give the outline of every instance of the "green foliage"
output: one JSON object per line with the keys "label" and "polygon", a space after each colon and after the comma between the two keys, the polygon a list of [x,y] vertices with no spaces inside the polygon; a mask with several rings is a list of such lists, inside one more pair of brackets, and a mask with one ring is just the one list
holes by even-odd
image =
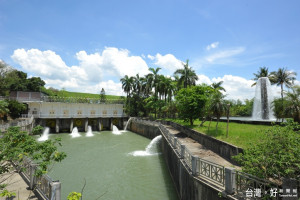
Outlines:
{"label": "green foliage", "polygon": [[45,83],[40,77],[34,77],[27,79],[27,91],[40,92],[43,87],[44,87]]}
{"label": "green foliage", "polygon": [[67,155],[63,152],[59,152],[56,145],[61,145],[60,138],[53,140],[48,140],[44,142],[37,142],[34,137],[29,136],[26,132],[21,132],[19,127],[10,127],[7,132],[0,140],[0,145],[1,149],[0,156],[0,163],[1,165],[0,174],[3,174],[7,169],[10,164],[6,161],[17,161],[21,162],[24,158],[24,156],[28,157],[36,163],[38,164],[37,176],[47,172],[49,165],[57,162],[61,162]]}
{"label": "green foliage", "polygon": [[101,102],[105,102],[106,101],[106,97],[104,88],[103,87],[100,93],[100,100]]}
{"label": "green foliage", "polygon": [[68,194],[67,200],[79,200],[82,196],[82,194],[77,192],[71,192],[70,194],[69,192],[69,196]]}
{"label": "green foliage", "polygon": [[193,86],[189,88],[184,88],[180,90],[177,94],[176,99],[180,118],[190,122],[190,125],[193,125],[193,121],[203,115],[204,108],[207,100],[210,95],[212,92],[212,88],[208,86],[204,85],[200,85],[202,86]]}
{"label": "green foliage", "polygon": [[0,193],[0,197],[4,197],[9,198],[17,195],[16,194],[15,192],[11,192],[6,189],[5,189]]}
{"label": "green foliage", "polygon": [[131,96],[126,99],[125,110],[126,113],[130,116],[141,116],[139,117],[145,116],[147,112],[144,101],[144,98],[136,94],[132,94]]}
{"label": "green foliage", "polygon": [[19,101],[13,100],[5,100],[8,102],[8,106],[9,112],[10,117],[14,119],[20,117],[22,113],[23,114],[26,109],[26,108],[25,104],[21,103],[17,102]]}
{"label": "green foliage", "polygon": [[8,105],[9,105],[7,101],[0,101],[0,119],[3,119],[5,115],[9,112]]}
{"label": "green foliage", "polygon": [[294,132],[292,127],[288,125],[283,127],[275,126],[267,130],[263,133],[259,142],[253,143],[253,145],[248,148],[244,149],[244,154],[240,154],[234,157],[236,160],[242,164],[244,172],[266,179],[270,178],[279,180],[284,177],[289,178],[294,178],[299,180],[300,176],[300,135]]}
{"label": "green foliage", "polygon": [[242,101],[238,99],[239,100],[226,100],[226,104],[230,103],[231,107],[230,112],[230,116],[251,116],[252,114],[254,99],[254,98],[250,99],[251,100],[246,99],[243,103]]}
{"label": "green foliage", "polygon": [[39,125],[35,126],[32,130],[32,134],[35,135],[41,135],[43,130],[44,130],[44,127],[43,127]]}
{"label": "green foliage", "polygon": [[183,62],[183,69],[177,69],[174,73],[174,75],[180,75],[179,79],[178,80],[179,85],[183,85],[185,89],[186,88],[189,86],[195,86],[196,82],[198,79],[198,77],[195,72],[190,66],[189,68],[189,60],[187,60],[185,64]]}
{"label": "green foliage", "polygon": [[162,100],[157,99],[155,96],[152,96],[144,100],[145,104],[146,102],[145,109],[146,107],[149,111],[150,112],[157,114],[158,110],[164,106],[165,102]]}

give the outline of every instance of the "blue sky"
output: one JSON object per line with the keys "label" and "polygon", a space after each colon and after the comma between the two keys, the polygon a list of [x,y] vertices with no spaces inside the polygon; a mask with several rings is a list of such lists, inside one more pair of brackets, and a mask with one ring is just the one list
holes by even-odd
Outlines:
{"label": "blue sky", "polygon": [[[253,75],[259,67],[267,66],[272,72],[283,66],[298,73],[296,84],[299,84],[300,68],[300,1],[295,0],[283,1],[264,1],[254,0],[250,1],[232,0],[225,1],[153,0],[138,0],[84,1],[66,0],[62,1],[16,0],[0,0],[0,59],[20,70],[27,72],[29,76],[39,76],[45,80],[48,86],[76,91],[98,93],[103,86],[109,94],[122,94],[119,80],[123,75],[147,74],[147,67],[161,67],[163,75],[172,75],[174,71],[182,66],[181,62],[189,58],[190,64],[199,76],[199,82],[212,83],[223,79],[228,98],[252,98],[255,89],[251,87]],[[274,96],[278,95],[279,88],[274,87]]]}

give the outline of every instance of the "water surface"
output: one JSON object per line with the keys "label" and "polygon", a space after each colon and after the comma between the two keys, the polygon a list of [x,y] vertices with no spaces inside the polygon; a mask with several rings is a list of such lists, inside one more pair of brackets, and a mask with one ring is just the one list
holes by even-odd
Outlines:
{"label": "water surface", "polygon": [[61,149],[67,153],[67,158],[61,163],[55,165],[49,174],[54,180],[59,179],[62,183],[62,199],[65,199],[70,192],[74,191],[81,192],[85,179],[86,185],[83,192],[83,199],[88,200],[96,199],[103,194],[100,200],[169,200],[178,200],[174,186],[164,161],[158,145],[151,150],[157,153],[134,156],[136,151],[144,151],[151,140],[131,132],[124,132],[119,135],[115,135],[110,131],[104,131],[102,132],[93,132],[94,137],[86,137],[85,133],[80,133],[81,137],[73,138],[68,134],[50,135],[50,138],[61,137],[63,146]]}

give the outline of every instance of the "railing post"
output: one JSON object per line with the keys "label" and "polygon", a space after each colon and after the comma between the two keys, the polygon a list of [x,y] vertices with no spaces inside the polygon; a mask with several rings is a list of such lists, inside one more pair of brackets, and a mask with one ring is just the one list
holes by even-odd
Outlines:
{"label": "railing post", "polygon": [[197,156],[192,155],[191,158],[192,169],[192,173],[195,177],[197,174],[197,167],[198,169],[197,164],[198,162],[196,161],[200,158]]}
{"label": "railing post", "polygon": [[235,193],[236,189],[236,172],[235,168],[227,167],[225,169],[225,189],[226,193],[231,194]]}
{"label": "railing post", "polygon": [[29,187],[32,191],[33,189],[33,188],[36,183],[35,175],[36,167],[39,165],[32,163],[30,163],[30,175],[29,179],[30,177]]}
{"label": "railing post", "polygon": [[181,154],[180,152],[180,158],[183,159],[184,158],[185,150],[185,145],[181,144],[180,148],[181,146],[181,152],[180,150]]}
{"label": "railing post", "polygon": [[59,182],[52,182],[50,183],[51,189],[51,193],[50,198],[51,200],[53,199],[57,200],[61,200],[61,183]]}

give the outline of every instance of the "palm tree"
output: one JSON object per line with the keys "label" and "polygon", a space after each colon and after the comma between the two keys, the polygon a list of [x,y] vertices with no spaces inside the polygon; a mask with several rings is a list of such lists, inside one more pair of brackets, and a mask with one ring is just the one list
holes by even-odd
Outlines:
{"label": "palm tree", "polygon": [[[268,77],[272,83],[273,80],[270,78],[270,74],[268,68],[264,66],[265,67],[260,67],[258,72],[257,73],[253,73],[254,77],[252,80],[256,81],[260,78],[264,77]],[[252,84],[251,87],[255,86],[257,83],[258,82],[256,82]]]}
{"label": "palm tree", "polygon": [[140,77],[139,74],[136,74],[135,78],[134,76],[133,79],[133,88],[135,92],[136,92],[138,96],[140,96],[140,92],[141,92],[143,88],[142,87],[143,81],[143,77]]}
{"label": "palm tree", "polygon": [[179,82],[179,83],[184,85],[184,88],[187,88],[187,86],[195,85],[196,84],[196,80],[198,80],[198,77],[195,72],[188,64],[189,64],[189,59],[188,61],[187,59],[186,64],[182,63],[184,67],[183,69],[177,69],[174,73],[174,75],[180,75]]}
{"label": "palm tree", "polygon": [[219,81],[221,82],[213,83],[211,84],[211,88],[212,87],[214,91],[219,92],[222,90],[222,91],[226,92],[225,88],[223,86],[222,88],[223,81]]}
{"label": "palm tree", "polygon": [[161,68],[159,67],[155,69],[150,67],[149,70],[150,72],[152,72],[147,75],[146,76],[148,84],[149,89],[154,87],[154,94],[157,99],[158,86],[159,84],[159,75],[158,73]]}
{"label": "palm tree", "polygon": [[218,131],[218,125],[220,117],[225,113],[226,109],[226,103],[224,101],[224,95],[220,92],[216,92],[212,94],[209,100],[209,109],[212,115],[213,116],[217,118],[216,130],[216,134]]}
{"label": "palm tree", "polygon": [[133,77],[128,77],[128,75],[125,75],[123,79],[122,77],[120,80],[122,83],[122,89],[123,89],[126,94],[127,92],[127,97],[128,99],[131,90],[133,86]]}
{"label": "palm tree", "polygon": [[[273,72],[272,71],[270,75],[272,79],[273,84],[277,84],[277,86],[281,85],[281,110],[285,110],[284,106],[283,91],[283,86],[284,84],[287,88],[291,88],[293,86],[296,75],[297,75],[296,72],[289,71],[285,68],[279,68],[278,71]],[[282,120],[283,122],[283,117]]]}
{"label": "palm tree", "polygon": [[300,122],[300,86],[296,86],[292,87],[292,92],[288,92],[286,95],[287,104],[286,105],[285,112],[291,114],[293,116],[294,120],[295,121]]}
{"label": "palm tree", "polygon": [[291,88],[293,86],[294,82],[295,79],[296,81],[296,72],[289,71],[285,68],[279,68],[277,72],[272,72],[271,71],[270,76],[272,80],[273,84],[277,84],[277,86],[281,85],[281,97],[283,103],[283,85],[284,85],[289,88]]}

